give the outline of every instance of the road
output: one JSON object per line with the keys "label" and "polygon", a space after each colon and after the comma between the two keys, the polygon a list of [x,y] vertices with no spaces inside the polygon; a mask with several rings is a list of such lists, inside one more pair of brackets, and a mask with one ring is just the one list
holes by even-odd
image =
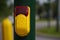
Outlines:
{"label": "road", "polygon": [[48,38],[44,37],[36,36],[36,40],[60,40],[60,39],[52,38]]}

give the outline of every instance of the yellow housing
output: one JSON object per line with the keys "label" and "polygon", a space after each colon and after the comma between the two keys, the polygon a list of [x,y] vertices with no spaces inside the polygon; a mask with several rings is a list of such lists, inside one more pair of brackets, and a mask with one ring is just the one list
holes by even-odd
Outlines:
{"label": "yellow housing", "polygon": [[13,27],[11,21],[7,18],[3,20],[2,25],[2,40],[13,40]]}
{"label": "yellow housing", "polygon": [[20,14],[15,17],[15,32],[18,34],[16,35],[23,36],[27,36],[30,31],[30,8],[28,6],[28,16],[23,15],[25,14]]}

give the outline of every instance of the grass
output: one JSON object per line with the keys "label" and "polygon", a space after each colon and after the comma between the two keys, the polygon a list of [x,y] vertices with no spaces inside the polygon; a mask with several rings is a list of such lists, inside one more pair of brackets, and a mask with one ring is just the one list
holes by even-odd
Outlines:
{"label": "grass", "polygon": [[36,20],[37,22],[42,21],[47,21],[47,19],[40,19]]}
{"label": "grass", "polygon": [[60,37],[60,32],[56,32],[56,28],[54,27],[49,28],[45,27],[42,28],[37,30],[39,33],[47,34],[48,35],[52,35]]}
{"label": "grass", "polygon": [[[49,21],[47,20],[49,19],[44,18],[36,20],[36,22],[43,21]],[[50,19],[50,21],[53,21],[55,19]]]}

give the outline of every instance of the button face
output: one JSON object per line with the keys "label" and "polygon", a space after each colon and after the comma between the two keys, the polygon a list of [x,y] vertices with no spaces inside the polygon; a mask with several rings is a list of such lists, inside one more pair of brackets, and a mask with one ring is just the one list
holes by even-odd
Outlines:
{"label": "button face", "polygon": [[18,36],[27,36],[29,34],[30,30],[30,8],[27,6],[17,6],[15,9],[16,13],[14,14],[16,14],[15,17],[15,31]]}
{"label": "button face", "polygon": [[26,17],[28,14],[28,7],[26,6],[16,6],[16,8],[15,12],[16,16],[19,14],[24,14]]}

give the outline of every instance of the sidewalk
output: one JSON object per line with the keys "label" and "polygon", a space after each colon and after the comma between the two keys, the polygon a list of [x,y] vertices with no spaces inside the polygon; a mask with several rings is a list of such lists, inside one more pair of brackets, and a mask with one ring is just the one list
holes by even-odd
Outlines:
{"label": "sidewalk", "polygon": [[[40,22],[36,22],[35,27],[36,25],[36,29],[43,27],[47,27],[48,25],[48,21],[38,21]],[[55,19],[54,21],[50,21],[50,26],[56,26],[57,23]]]}

